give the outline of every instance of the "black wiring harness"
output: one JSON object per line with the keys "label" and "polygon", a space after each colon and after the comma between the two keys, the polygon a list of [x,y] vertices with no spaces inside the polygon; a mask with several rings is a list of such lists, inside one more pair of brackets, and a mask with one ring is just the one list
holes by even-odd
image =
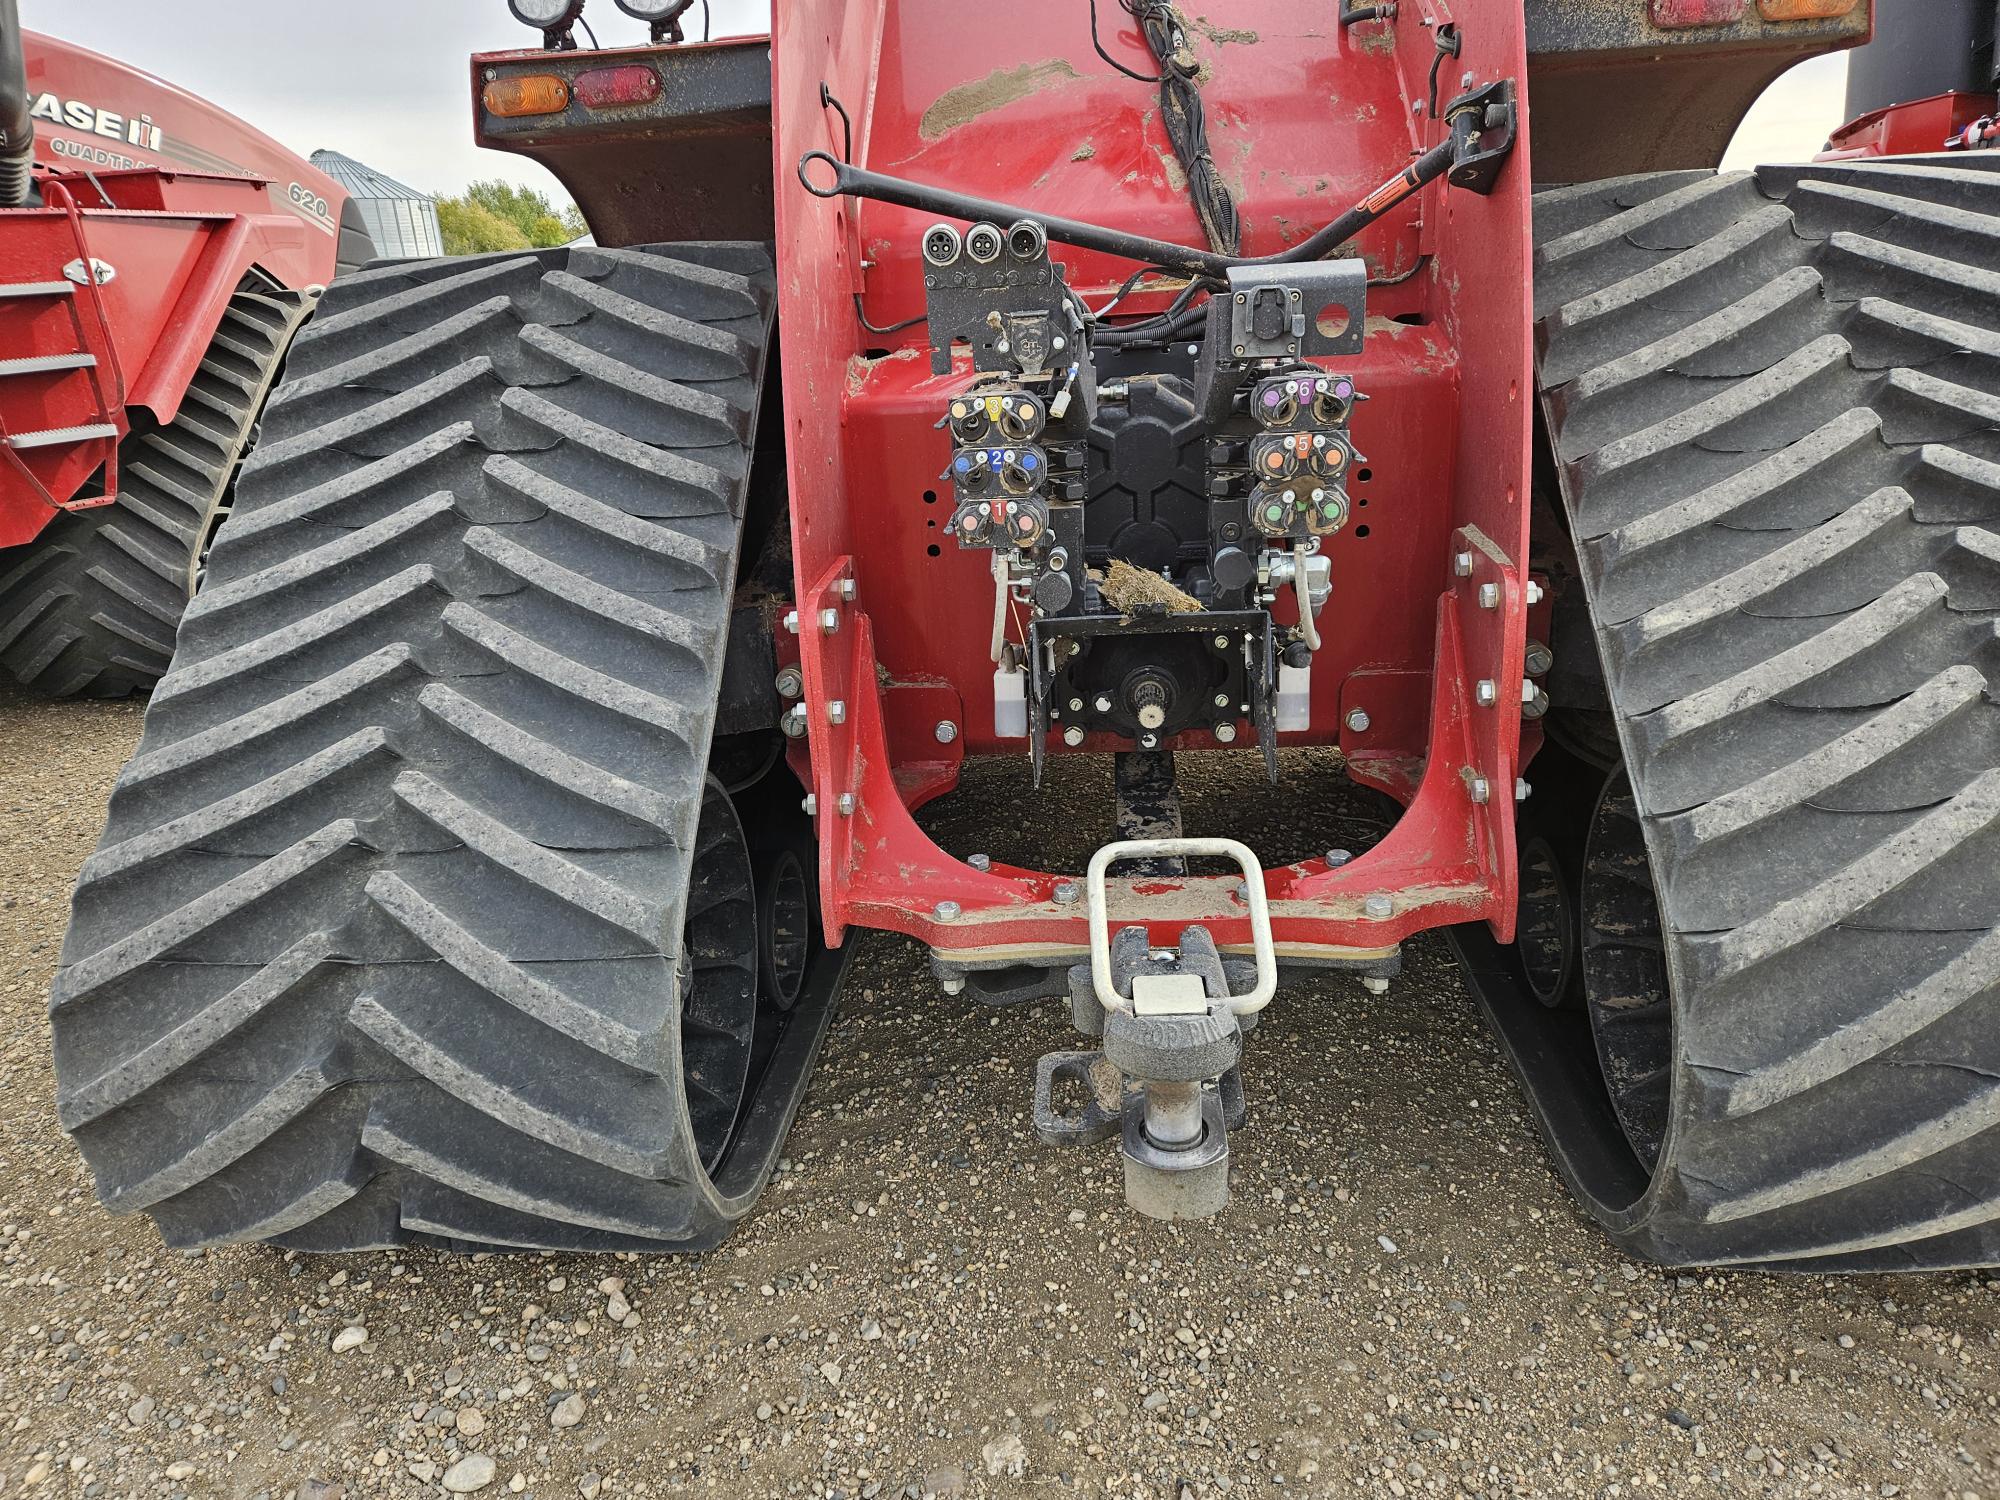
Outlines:
{"label": "black wiring harness", "polygon": [[1218,174],[1207,137],[1199,64],[1187,37],[1187,24],[1169,0],[1120,0],[1121,7],[1135,20],[1158,67],[1157,74],[1142,74],[1114,59],[1104,48],[1098,29],[1097,0],[1090,0],[1092,43],[1100,58],[1123,75],[1143,83],[1158,84],[1162,124],[1187,179],[1189,195],[1212,250],[1233,256],[1240,250],[1240,223],[1234,198]]}

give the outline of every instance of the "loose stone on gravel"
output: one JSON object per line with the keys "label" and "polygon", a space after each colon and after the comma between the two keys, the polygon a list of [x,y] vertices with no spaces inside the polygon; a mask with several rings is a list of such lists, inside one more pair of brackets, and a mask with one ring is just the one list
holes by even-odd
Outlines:
{"label": "loose stone on gravel", "polygon": [[494,1458],[482,1453],[475,1453],[463,1457],[446,1469],[440,1482],[447,1492],[455,1494],[474,1493],[490,1485],[496,1477],[496,1464]]}

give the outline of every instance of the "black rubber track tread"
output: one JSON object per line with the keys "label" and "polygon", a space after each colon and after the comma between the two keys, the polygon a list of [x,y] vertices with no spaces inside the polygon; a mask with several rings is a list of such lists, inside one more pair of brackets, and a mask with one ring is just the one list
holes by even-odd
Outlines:
{"label": "black rubber track tread", "polygon": [[1659,1170],[1636,1203],[1591,1205],[1628,1248],[1668,1263],[1777,1263],[1813,1269],[1942,1268],[2000,1263],[2000,717],[1993,694],[2000,578],[2000,171],[1955,155],[1627,179],[1552,190],[1537,196],[1536,296],[1543,398],[1664,923],[1673,1001],[1671,1100]]}
{"label": "black rubber track tread", "polygon": [[688,245],[644,250],[577,249],[375,268],[335,283],[295,346],[135,754],[114,792],[105,838],[82,872],[52,1004],[60,1109],[113,1209],[147,1209],[174,1246],[258,1238],[323,1251],[419,1240],[546,1248],[661,1249],[712,1244],[747,1207],[763,1177],[715,1186],[694,1151],[683,1093],[676,971],[775,292],[763,246]]}
{"label": "black rubber track tread", "polygon": [[303,292],[244,290],[233,297],[172,423],[134,431],[119,447],[119,495],[110,506],[63,514],[16,552],[0,583],[0,661],[20,682],[51,696],[121,697],[156,683],[173,655],[176,630],[194,586],[197,555],[228,505],[239,465],[254,441],[258,415],[283,366],[286,350],[313,303]]}

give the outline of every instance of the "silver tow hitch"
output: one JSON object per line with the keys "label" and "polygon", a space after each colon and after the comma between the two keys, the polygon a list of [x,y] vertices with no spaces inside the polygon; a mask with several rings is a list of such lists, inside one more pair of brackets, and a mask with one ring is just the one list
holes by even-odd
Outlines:
{"label": "silver tow hitch", "polygon": [[[1276,991],[1277,968],[1262,866],[1248,846],[1229,838],[1173,838],[1120,841],[1099,848],[1086,873],[1091,963],[1070,970],[1072,1013],[1079,1030],[1100,1039],[1099,1051],[1048,1054],[1038,1066],[1035,1109],[1037,1133],[1049,1143],[1082,1144],[1120,1136],[1127,1204],[1157,1219],[1203,1218],[1219,1213],[1228,1199],[1228,1130],[1242,1124],[1244,1111],[1240,1072],[1243,1038]],[[1242,870],[1255,954],[1250,962],[1220,954],[1208,929],[1196,924],[1184,928],[1176,948],[1153,948],[1143,925],[1110,930],[1107,872],[1116,861],[1205,856],[1230,857]],[[1248,979],[1249,989],[1233,993],[1232,985]]]}

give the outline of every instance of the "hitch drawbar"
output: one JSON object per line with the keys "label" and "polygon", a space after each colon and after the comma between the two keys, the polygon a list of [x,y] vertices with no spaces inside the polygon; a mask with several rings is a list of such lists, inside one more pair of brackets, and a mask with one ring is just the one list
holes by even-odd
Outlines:
{"label": "hitch drawbar", "polygon": [[[1166,1220],[1209,1217],[1225,1207],[1228,1195],[1228,1130],[1243,1123],[1244,1107],[1240,1071],[1243,1036],[1276,992],[1277,968],[1262,867],[1253,852],[1238,840],[1213,838],[1165,838],[1116,842],[1099,849],[1087,870],[1091,963],[1070,969],[1072,1013],[1079,1030],[1101,1040],[1098,1051],[1053,1053],[1040,1059],[1034,1114],[1039,1136],[1051,1144],[1086,1144],[1120,1136],[1127,1204],[1150,1217]],[[1224,959],[1205,927],[1185,927],[1178,948],[1152,948],[1143,925],[1110,930],[1106,877],[1114,861],[1202,857],[1230,857],[1243,871],[1252,932],[1254,960]],[[1232,983],[1247,979],[1251,987],[1233,994]],[[1068,1107],[1058,1112],[1058,1091]]]}

